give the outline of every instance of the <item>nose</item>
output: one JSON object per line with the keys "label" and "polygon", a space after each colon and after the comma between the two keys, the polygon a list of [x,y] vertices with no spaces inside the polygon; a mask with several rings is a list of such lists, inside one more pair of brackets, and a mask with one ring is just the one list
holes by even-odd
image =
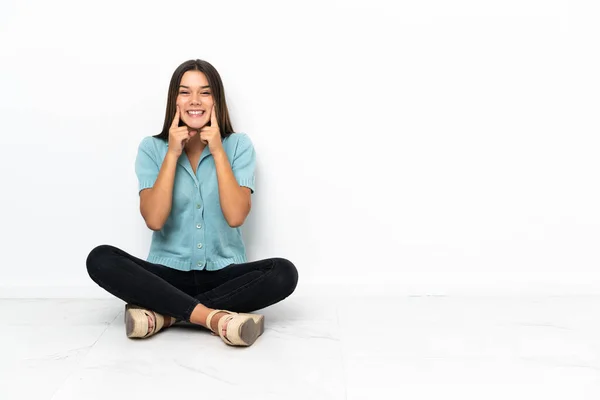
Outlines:
{"label": "nose", "polygon": [[194,104],[200,105],[201,103],[201,95],[198,93],[196,93],[192,92],[191,99],[191,105],[196,105]]}

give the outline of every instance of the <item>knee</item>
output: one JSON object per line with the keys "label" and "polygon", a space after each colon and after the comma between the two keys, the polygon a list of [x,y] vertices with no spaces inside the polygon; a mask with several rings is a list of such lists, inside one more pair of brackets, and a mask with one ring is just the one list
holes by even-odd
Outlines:
{"label": "knee", "polygon": [[284,292],[284,296],[286,297],[293,293],[297,285],[298,279],[298,273],[297,269],[294,264],[290,261],[286,259],[282,258],[274,258],[275,264],[275,268],[277,271],[275,284],[278,289]]}
{"label": "knee", "polygon": [[88,273],[92,278],[100,274],[103,266],[111,265],[105,261],[107,257],[114,249],[114,247],[109,245],[100,245],[91,250],[87,257],[86,262],[86,266]]}

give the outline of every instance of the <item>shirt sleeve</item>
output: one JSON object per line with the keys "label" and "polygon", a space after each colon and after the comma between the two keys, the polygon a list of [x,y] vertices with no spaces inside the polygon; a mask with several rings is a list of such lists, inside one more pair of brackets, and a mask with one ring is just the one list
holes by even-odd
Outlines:
{"label": "shirt sleeve", "polygon": [[156,154],[152,149],[151,138],[147,137],[140,143],[135,163],[135,169],[139,184],[138,189],[138,193],[144,189],[153,187],[159,173],[159,166],[152,154]]}
{"label": "shirt sleeve", "polygon": [[239,185],[250,188],[252,193],[254,193],[255,187],[255,177],[256,155],[253,145],[249,137],[245,134],[240,134],[240,136],[236,149],[232,163],[232,170]]}

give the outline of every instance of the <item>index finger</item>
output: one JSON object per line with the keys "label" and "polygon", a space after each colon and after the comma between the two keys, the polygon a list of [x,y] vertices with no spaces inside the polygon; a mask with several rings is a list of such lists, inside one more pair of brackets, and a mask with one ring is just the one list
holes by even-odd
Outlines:
{"label": "index finger", "polygon": [[211,114],[211,127],[217,127],[218,125],[216,114],[216,107],[213,103]]}
{"label": "index finger", "polygon": [[173,121],[172,120],[171,128],[177,128],[179,124],[180,118],[179,106],[177,104],[176,106],[176,112]]}

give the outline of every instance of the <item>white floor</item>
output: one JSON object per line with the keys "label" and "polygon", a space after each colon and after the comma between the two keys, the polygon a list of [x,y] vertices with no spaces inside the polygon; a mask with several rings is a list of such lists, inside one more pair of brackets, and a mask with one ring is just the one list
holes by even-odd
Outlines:
{"label": "white floor", "polygon": [[357,297],[293,296],[265,311],[267,327],[264,335],[251,348],[235,348],[227,346],[206,331],[187,326],[170,328],[147,340],[127,340],[124,331],[122,302],[115,300],[0,300],[0,399],[54,399],[164,399],[171,396],[188,399],[303,399],[478,399],[545,399],[600,399],[600,297]]}

